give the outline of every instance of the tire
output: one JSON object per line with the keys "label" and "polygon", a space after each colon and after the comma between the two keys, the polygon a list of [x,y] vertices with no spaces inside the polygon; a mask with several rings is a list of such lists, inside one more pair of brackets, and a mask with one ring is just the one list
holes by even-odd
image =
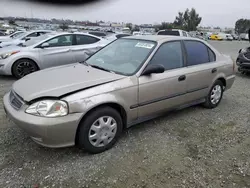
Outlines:
{"label": "tire", "polygon": [[12,67],[12,72],[13,76],[14,76],[18,79],[19,79],[29,74],[38,70],[38,68],[37,64],[33,61],[29,59],[19,59],[21,60],[17,60]]}
{"label": "tire", "polygon": [[[122,131],[123,125],[122,119],[119,113],[114,109],[110,107],[101,107],[96,109],[86,116],[82,122],[80,123],[77,135],[76,141],[78,146],[83,149],[90,153],[95,154],[103,152],[111,148],[116,142],[120,135]],[[112,119],[111,123],[113,128],[109,128],[112,127],[105,124],[101,129],[99,118],[105,120],[103,121],[107,123],[108,117]],[[108,137],[112,135],[113,136],[112,140]],[[116,122],[116,128],[114,128],[114,122]],[[92,134],[93,138],[91,139],[90,137]],[[95,121],[96,123],[94,127],[94,125]],[[107,142],[105,145],[105,141]]]}
{"label": "tire", "polygon": [[[203,103],[203,105],[204,107],[209,109],[216,108],[219,104],[220,103],[223,96],[224,85],[223,84],[220,80],[217,80],[213,85],[208,95],[207,95],[205,103]],[[212,100],[212,96],[214,94],[215,88],[219,89],[220,87],[220,95],[219,97],[219,92],[218,90],[216,98],[213,98],[215,100]]]}

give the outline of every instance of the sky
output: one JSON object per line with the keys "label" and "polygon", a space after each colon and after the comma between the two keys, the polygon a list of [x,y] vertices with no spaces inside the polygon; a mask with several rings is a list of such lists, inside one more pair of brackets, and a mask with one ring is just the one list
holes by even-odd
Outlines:
{"label": "sky", "polygon": [[249,8],[250,8],[250,4],[249,0],[239,0],[235,1],[223,0],[209,0],[205,1],[201,0],[181,0],[177,1],[157,0],[101,0],[98,2],[93,4],[68,6],[52,5],[38,3],[33,0],[0,0],[0,16],[15,16],[26,17],[51,18],[94,21],[99,20],[119,22],[131,22],[135,24],[149,24],[160,23],[164,21],[169,22],[173,22],[179,11],[184,12],[186,8],[195,8],[197,12],[202,18],[201,26],[207,26],[234,27],[237,20],[241,18],[246,18],[250,19]]}

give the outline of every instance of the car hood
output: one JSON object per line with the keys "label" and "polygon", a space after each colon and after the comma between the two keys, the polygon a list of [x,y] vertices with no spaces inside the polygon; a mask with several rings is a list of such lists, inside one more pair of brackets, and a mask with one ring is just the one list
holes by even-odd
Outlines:
{"label": "car hood", "polygon": [[26,47],[22,47],[15,45],[9,45],[11,46],[6,46],[2,48],[0,48],[0,53],[6,53],[14,51],[19,51],[24,50],[22,49]]}
{"label": "car hood", "polygon": [[79,63],[64,66],[60,66],[39,71],[28,75],[17,81],[13,85],[13,90],[21,97],[27,102],[31,101],[38,98],[47,97],[60,97],[66,94],[92,87],[120,79],[124,78],[125,76],[120,75],[104,71],[84,65]]}

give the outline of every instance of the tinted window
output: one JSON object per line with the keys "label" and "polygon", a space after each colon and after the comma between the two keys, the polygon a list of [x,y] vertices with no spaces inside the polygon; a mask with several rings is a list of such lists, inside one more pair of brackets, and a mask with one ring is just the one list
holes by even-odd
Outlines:
{"label": "tinted window", "polygon": [[216,57],[214,53],[211,49],[208,48],[209,56],[210,62],[212,62],[216,61]]}
{"label": "tinted window", "polygon": [[30,34],[26,37],[37,37],[39,35],[37,34],[39,33],[35,32]]}
{"label": "tinted window", "polygon": [[88,33],[96,36],[102,37],[106,36],[106,34],[101,32],[90,32]]}
{"label": "tinted window", "polygon": [[119,34],[115,36],[117,37],[115,38],[120,38],[129,36],[131,35],[125,34]]}
{"label": "tinted window", "polygon": [[1,32],[0,31],[0,36],[4,36],[5,34]]}
{"label": "tinted window", "polygon": [[188,37],[187,36],[186,32],[182,31],[184,37]]}
{"label": "tinted window", "polygon": [[163,30],[165,31],[160,31],[159,30],[158,35],[167,35],[180,36],[180,35],[179,31],[167,30]]}
{"label": "tinted window", "polygon": [[181,44],[178,40],[177,42],[169,42],[162,45],[161,46],[151,60],[150,64],[162,64],[165,68],[165,70],[168,70],[182,67],[183,65],[183,56],[182,51]]}
{"label": "tinted window", "polygon": [[185,46],[187,53],[187,62],[188,66],[196,65],[205,63],[209,62],[208,47],[202,43],[201,42],[193,41],[184,41]]}
{"label": "tinted window", "polygon": [[52,39],[46,42],[49,43],[50,47],[56,47],[67,46],[71,46],[73,42],[71,41],[73,41],[72,38],[73,38],[72,35],[61,35],[63,36],[59,36]]}
{"label": "tinted window", "polygon": [[92,44],[98,42],[100,39],[93,37],[85,35],[76,35],[76,41],[77,45],[81,45]]}

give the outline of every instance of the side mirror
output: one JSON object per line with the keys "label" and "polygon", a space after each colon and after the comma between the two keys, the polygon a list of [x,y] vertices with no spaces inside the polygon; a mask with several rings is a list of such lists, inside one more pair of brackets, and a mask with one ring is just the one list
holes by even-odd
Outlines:
{"label": "side mirror", "polygon": [[29,37],[25,38],[25,41],[28,41],[32,38],[27,38]]}
{"label": "side mirror", "polygon": [[41,47],[42,48],[46,48],[50,46],[48,42],[47,44],[46,42],[42,44]]}
{"label": "side mirror", "polygon": [[154,64],[156,65],[148,65],[144,70],[142,74],[143,75],[149,75],[153,73],[159,74],[157,73],[163,73],[165,70],[164,66],[159,64]]}

